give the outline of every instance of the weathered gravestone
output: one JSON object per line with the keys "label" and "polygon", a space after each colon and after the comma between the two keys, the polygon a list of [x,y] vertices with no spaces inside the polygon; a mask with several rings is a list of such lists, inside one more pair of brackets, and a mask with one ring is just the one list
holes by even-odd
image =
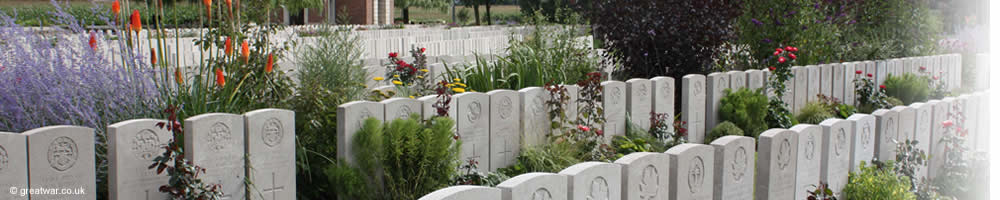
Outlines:
{"label": "weathered gravestone", "polygon": [[790,129],[798,135],[798,143],[795,176],[795,199],[806,199],[809,195],[807,191],[815,190],[815,186],[819,184],[821,165],[821,148],[823,141],[823,130],[821,126],[808,124],[800,124],[794,126]]}
{"label": "weathered gravestone", "polygon": [[223,194],[222,199],[243,199],[246,195],[246,188],[244,184],[244,179],[246,175],[245,157],[245,126],[243,116],[225,113],[210,113],[191,117],[185,120],[184,129],[185,135],[184,139],[185,145],[184,157],[195,165],[203,167],[207,171],[199,177],[208,184],[220,184],[220,190]]}
{"label": "weathered gravestone", "polygon": [[858,64],[855,62],[851,62],[849,63],[845,63],[842,65],[844,70],[843,89],[843,97],[840,101],[847,105],[855,105],[855,95],[856,97],[854,80],[864,75],[859,74],[855,73],[864,68],[855,68]]}
{"label": "weathered gravestone", "polygon": [[971,150],[975,150],[975,139],[979,133],[977,133],[978,129],[977,125],[978,121],[978,103],[976,103],[976,99],[971,96],[973,95],[966,94],[958,96],[957,101],[961,106],[961,108],[959,112],[963,113],[964,119],[963,129],[967,130],[967,136],[965,136],[965,146]]}
{"label": "weathered gravestone", "polygon": [[617,199],[622,196],[622,169],[621,165],[611,163],[595,162],[586,162],[576,164],[560,171],[559,174],[567,176],[569,183],[568,187],[569,193],[568,198],[572,200],[606,200]]}
{"label": "weathered gravestone", "polygon": [[[807,75],[807,79],[806,81],[808,86],[806,96],[806,102],[816,101],[818,98],[817,94],[821,94],[821,84],[822,80],[820,74],[820,70],[819,66],[810,65],[806,67]],[[803,104],[800,108],[805,106]]]}
{"label": "weathered gravestone", "polygon": [[457,186],[453,186],[438,190],[428,194],[418,199],[419,200],[467,200],[471,199],[482,200],[502,200],[501,190],[497,188],[479,186],[465,185],[459,185]]}
{"label": "weathered gravestone", "polygon": [[872,79],[877,85],[878,83],[878,76],[877,78],[878,71],[874,61],[864,61],[860,63],[864,66],[864,73],[867,74],[872,74],[871,80]]}
{"label": "weathered gravestone", "polygon": [[[930,156],[931,130],[932,132],[933,105],[925,103],[912,103],[909,107],[914,108],[915,118],[913,139],[918,142],[915,146],[915,148],[920,149]],[[915,171],[916,178],[921,179],[927,177],[928,173],[927,165],[918,165]]]}
{"label": "weathered gravestone", "polygon": [[95,169],[94,129],[76,126],[48,126],[31,130],[21,133],[27,137],[27,160],[29,189],[70,189],[70,194],[28,194],[28,199],[85,199],[92,200],[96,199],[96,187],[95,182],[96,178]]}
{"label": "weathered gravestone", "polygon": [[500,189],[503,200],[568,200],[569,184],[567,176],[558,174],[533,172],[520,175],[511,178],[495,186]]}
{"label": "weathered gravestone", "polygon": [[831,190],[833,190],[837,196],[840,196],[842,190],[847,183],[848,174],[850,167],[850,156],[851,150],[850,139],[854,134],[854,130],[851,126],[851,122],[846,120],[833,118],[825,120],[819,124],[823,129],[821,158],[820,181],[828,184]]}
{"label": "weathered gravestone", "polygon": [[[28,188],[28,156],[26,139],[26,135],[14,133],[0,132],[0,188]],[[27,200],[29,196],[20,194],[20,191],[14,191],[18,194],[3,194],[1,197],[6,200]]]}
{"label": "weathered gravestone", "polygon": [[[429,120],[435,116],[439,116],[438,109],[434,105],[440,100],[437,95],[429,95],[418,98],[418,100],[422,102],[421,109],[422,118],[425,120]],[[453,97],[448,103],[448,111],[446,111],[448,117],[454,120],[455,118],[455,114],[457,109],[455,105],[455,101]]]}
{"label": "weathered gravestone", "polygon": [[520,153],[521,132],[519,130],[522,122],[520,110],[521,106],[520,95],[517,91],[507,90],[494,90],[487,93],[490,98],[489,142],[490,154],[489,166],[490,172],[500,168],[504,168],[515,163],[517,157]]}
{"label": "weathered gravestone", "polygon": [[[522,139],[526,147],[533,147],[545,144],[547,143],[547,137],[550,133],[551,122],[546,104],[550,97],[548,91],[540,87],[530,87],[519,90],[520,101],[521,101],[520,107],[521,131]],[[568,120],[574,120],[576,116],[566,116]]]}
{"label": "weathered gravestone", "polygon": [[740,88],[746,88],[748,84],[747,81],[747,77],[745,72],[741,71],[730,71],[726,73],[729,77],[730,81],[730,86],[728,87],[734,90],[734,91]]}
{"label": "weathered gravestone", "polygon": [[377,81],[374,80],[375,77],[382,77],[386,74],[385,71],[385,67],[381,66],[367,66],[362,68],[366,71],[365,83],[368,88],[375,88],[379,86],[385,85],[384,83]]}
{"label": "weathered gravestone", "polygon": [[621,199],[626,200],[666,200],[668,197],[670,174],[668,173],[669,165],[669,157],[665,154],[661,153],[643,152],[636,152],[624,156],[615,161],[615,163],[621,165],[622,171],[622,180]]}
{"label": "weathered gravestone", "polygon": [[631,79],[626,81],[627,90],[626,99],[626,108],[631,122],[643,130],[648,130],[650,125],[650,113],[652,110],[652,90],[651,81],[646,79]]}
{"label": "weathered gravestone", "polygon": [[246,126],[246,149],[250,166],[247,171],[250,181],[255,186],[250,188],[250,199],[254,200],[261,199],[273,200],[290,199],[296,199],[296,168],[295,113],[289,110],[277,109],[259,109],[244,114]]}
{"label": "weathered gravestone", "polygon": [[851,122],[855,133],[851,139],[851,154],[850,159],[851,166],[850,171],[857,171],[862,161],[870,164],[874,157],[875,147],[875,132],[876,126],[875,121],[875,117],[865,114],[855,114],[850,116],[847,120]]}
{"label": "weathered gravestone", "polygon": [[575,120],[578,116],[578,106],[577,102],[579,98],[579,93],[580,91],[579,86],[573,84],[569,85],[563,85],[566,89],[570,97],[568,102],[564,106],[565,112],[570,121]]}
{"label": "weathered gravestone", "polygon": [[876,117],[875,152],[875,158],[881,161],[895,160],[896,154],[896,140],[898,139],[899,131],[899,113],[895,111],[884,109],[878,109],[871,114]]}
{"label": "weathered gravestone", "polygon": [[795,191],[799,189],[795,187],[798,141],[798,136],[794,131],[783,129],[771,129],[761,133],[759,143],[758,160],[755,199],[763,200],[772,199],[794,199]]}
{"label": "weathered gravestone", "polygon": [[[707,77],[706,83],[707,88],[705,108],[704,112],[706,113],[705,124],[705,131],[710,130],[715,127],[718,122],[719,124],[719,110],[721,98],[725,95],[725,89],[730,88],[729,76],[723,73],[710,73]],[[696,143],[705,143],[700,141],[690,141]],[[685,114],[689,114],[686,111]],[[710,142],[709,140],[704,142]]]}
{"label": "weathered gravestone", "polygon": [[792,102],[790,105],[792,113],[798,113],[800,109],[804,106],[807,101],[808,88],[808,70],[805,68],[800,66],[796,66],[791,68],[791,73],[795,76],[791,79],[793,83],[794,87],[790,86],[786,83],[786,87],[793,88],[790,93],[787,93],[784,95],[793,97]]}
{"label": "weathered gravestone", "polygon": [[[675,100],[674,97],[675,85],[673,77],[655,77],[651,79],[652,91],[652,111],[657,114],[667,114],[667,119],[674,120],[674,105]],[[668,131],[673,132],[673,125],[668,126]]]}
{"label": "weathered gravestone", "polygon": [[710,145],[686,143],[672,147],[665,152],[669,157],[670,170],[669,195],[671,200],[710,200],[714,198],[713,194],[714,180],[714,148]]}
{"label": "weathered gravestone", "polygon": [[468,92],[454,95],[456,103],[457,110],[455,118],[457,123],[457,129],[459,140],[462,142],[459,159],[463,161],[475,161],[482,164],[477,166],[479,171],[488,171],[490,158],[490,134],[489,130],[490,110],[490,97],[486,94],[475,92]]}
{"label": "weathered gravestone", "polygon": [[354,159],[354,155],[351,147],[353,142],[353,138],[357,131],[361,129],[365,120],[368,118],[374,118],[384,122],[384,107],[381,103],[366,101],[353,101],[337,107],[337,157],[343,159],[349,164],[353,164]]}
{"label": "weathered gravestone", "polygon": [[898,125],[896,141],[903,142],[908,140],[912,140],[914,137],[916,118],[916,109],[906,106],[897,106],[892,108],[892,111],[895,111],[899,116],[897,119]]}
{"label": "weathered gravestone", "polygon": [[423,102],[419,100],[415,99],[405,98],[391,98],[380,102],[384,105],[384,121],[392,121],[396,119],[409,119],[410,116],[415,114],[419,116],[422,112]]}
{"label": "weathered gravestone", "polygon": [[747,88],[754,90],[765,87],[766,85],[763,75],[764,75],[764,72],[760,70],[753,69],[751,70],[747,70],[746,73],[748,82],[747,83]]}
{"label": "weathered gravestone", "polygon": [[987,128],[988,126],[992,124],[990,120],[992,119],[987,112],[989,109],[988,107],[990,103],[987,99],[987,93],[981,92],[976,92],[973,96],[974,101],[977,105],[976,106],[978,111],[975,116],[970,116],[978,119],[976,126],[976,133],[974,138],[975,142],[975,151],[984,151],[990,148],[988,144],[990,137],[990,133]]}
{"label": "weathered gravestone", "polygon": [[843,102],[845,95],[845,83],[847,83],[845,78],[845,74],[849,74],[854,72],[849,72],[845,69],[845,65],[838,63],[832,63],[832,72],[833,74],[831,86],[832,87],[832,91],[831,95],[835,98]]}
{"label": "weathered gravestone", "polygon": [[714,148],[714,175],[713,179],[715,184],[713,191],[714,200],[729,200],[752,199],[754,186],[754,173],[756,149],[755,143],[753,137],[737,136],[724,136],[710,143]]}
{"label": "weathered gravestone", "polygon": [[947,97],[943,100],[932,100],[927,103],[933,107],[931,122],[932,127],[930,135],[930,149],[927,153],[930,157],[928,160],[928,177],[931,179],[938,178],[940,174],[944,174],[941,171],[945,161],[945,144],[940,141],[946,134],[955,134],[954,128],[946,129],[943,124],[944,121],[949,120],[954,120],[951,115],[952,111],[951,103],[955,101],[951,97]]}
{"label": "weathered gravestone", "polygon": [[819,77],[820,85],[820,93],[829,98],[833,96],[833,76],[834,78],[833,71],[833,64],[824,64],[819,66],[820,72],[820,79]]}
{"label": "weathered gravestone", "polygon": [[681,115],[682,121],[687,122],[687,127],[688,133],[686,137],[687,141],[693,143],[703,143],[705,132],[705,114],[704,116],[706,98],[705,93],[705,76],[694,74],[684,75],[682,79],[682,100]]}
{"label": "weathered gravestone", "polygon": [[610,141],[615,136],[625,134],[626,118],[626,83],[619,81],[605,81],[601,83],[603,90],[603,96],[602,100],[604,112],[604,116],[606,120],[603,128],[605,141]]}
{"label": "weathered gravestone", "polygon": [[159,174],[153,169],[147,168],[153,163],[153,159],[163,154],[165,150],[164,148],[173,138],[172,132],[165,129],[157,127],[157,123],[166,123],[166,121],[150,119],[137,119],[112,124],[107,127],[108,140],[109,178],[109,199],[141,199],[145,200],[160,199],[169,199],[169,194],[158,191],[160,186],[167,185],[169,178],[166,173]]}
{"label": "weathered gravestone", "polygon": [[876,61],[874,62],[875,68],[875,77],[877,81],[876,84],[881,85],[886,79],[888,75],[889,68],[886,61]]}

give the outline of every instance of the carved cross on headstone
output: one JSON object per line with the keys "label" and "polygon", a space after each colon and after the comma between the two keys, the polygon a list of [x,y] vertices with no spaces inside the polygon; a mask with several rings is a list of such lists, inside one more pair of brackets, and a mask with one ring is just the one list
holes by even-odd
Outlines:
{"label": "carved cross on headstone", "polygon": [[477,162],[481,157],[476,151],[476,144],[474,143],[471,144],[472,148],[472,156],[466,158],[466,160],[473,160]]}
{"label": "carved cross on headstone", "polygon": [[508,156],[509,158],[513,153],[509,147],[509,142],[508,138],[504,138],[503,141],[504,139],[503,151],[499,152],[501,154],[504,161],[508,160]]}
{"label": "carved cross on headstone", "polygon": [[272,171],[272,184],[270,188],[264,188],[262,192],[265,194],[270,193],[272,197],[271,199],[273,200],[277,200],[278,192],[282,191],[284,190],[284,186],[277,186],[276,177],[276,173]]}
{"label": "carved cross on headstone", "polygon": [[[220,199],[224,200],[233,198],[232,197],[232,194],[225,194],[225,192],[222,192],[222,195]],[[219,185],[220,189],[223,187],[223,182],[220,178],[219,180],[218,178],[217,183]]]}

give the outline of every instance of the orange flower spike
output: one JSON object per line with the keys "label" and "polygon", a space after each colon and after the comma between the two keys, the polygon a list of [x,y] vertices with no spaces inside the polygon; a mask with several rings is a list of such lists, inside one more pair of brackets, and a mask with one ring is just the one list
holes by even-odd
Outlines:
{"label": "orange flower spike", "polygon": [[265,68],[265,72],[268,73],[272,72],[273,70],[273,62],[274,64],[273,58],[273,54],[268,54],[268,57],[267,62]]}
{"label": "orange flower spike", "polygon": [[92,49],[96,51],[97,49],[97,45],[96,34],[92,31],[91,33],[90,31],[89,45]]}
{"label": "orange flower spike", "polygon": [[232,42],[230,37],[227,37],[225,41],[225,54],[227,55],[231,55],[233,50],[232,47]]}
{"label": "orange flower spike", "polygon": [[118,1],[114,1],[113,3],[112,1],[111,10],[112,14],[117,18],[117,17],[120,12],[120,3]]}
{"label": "orange flower spike", "polygon": [[225,83],[225,77],[221,68],[216,68],[215,72],[216,78],[216,82],[219,87],[224,87]]}
{"label": "orange flower spike", "polygon": [[137,33],[137,34],[141,31],[142,27],[141,22],[141,18],[140,14],[138,10],[133,10],[133,12],[131,16],[131,29]]}
{"label": "orange flower spike", "polygon": [[225,0],[225,4],[226,3],[228,8],[231,9],[232,9],[232,0]]}
{"label": "orange flower spike", "polygon": [[175,75],[175,79],[178,85],[182,85],[184,81],[183,82],[183,77],[180,68],[177,68],[174,74]]}
{"label": "orange flower spike", "polygon": [[210,18],[211,18],[211,12],[212,4],[212,0],[203,0],[203,3],[206,9],[207,16]]}
{"label": "orange flower spike", "polygon": [[245,63],[249,61],[249,56],[250,52],[248,44],[249,43],[245,40],[244,39],[241,45],[241,54],[244,59]]}
{"label": "orange flower spike", "polygon": [[156,52],[154,48],[150,48],[151,55],[150,59],[151,57],[151,64],[156,66],[157,62]]}

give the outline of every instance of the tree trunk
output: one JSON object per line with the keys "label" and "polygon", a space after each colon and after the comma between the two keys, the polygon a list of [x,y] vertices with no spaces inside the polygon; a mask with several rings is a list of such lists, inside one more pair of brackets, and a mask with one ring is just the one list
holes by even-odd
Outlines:
{"label": "tree trunk", "polygon": [[402,18],[403,24],[409,24],[410,22],[409,13],[409,9],[407,8],[403,8],[402,11]]}
{"label": "tree trunk", "polygon": [[475,23],[476,25],[480,25],[481,23],[480,24],[479,9],[478,4],[477,2],[474,6],[473,4],[475,19]]}
{"label": "tree trunk", "polygon": [[487,25],[492,25],[491,15],[490,13],[491,7],[490,0],[485,0],[485,13],[486,21]]}

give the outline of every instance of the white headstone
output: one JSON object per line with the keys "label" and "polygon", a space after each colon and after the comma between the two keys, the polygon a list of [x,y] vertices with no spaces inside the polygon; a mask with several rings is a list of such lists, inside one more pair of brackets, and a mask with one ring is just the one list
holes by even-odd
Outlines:
{"label": "white headstone", "polygon": [[899,113],[895,111],[883,109],[878,109],[871,114],[876,117],[875,151],[875,158],[881,161],[895,160],[896,154],[896,140],[898,140],[899,130]]}
{"label": "white headstone", "polygon": [[520,200],[524,199],[539,200],[568,200],[569,184],[568,177],[564,175],[546,173],[532,172],[513,177],[497,185],[496,188],[500,189],[504,200]]}
{"label": "white headstone", "polygon": [[622,180],[621,199],[626,200],[667,200],[669,180],[669,158],[666,154],[647,152],[637,152],[626,155],[614,162],[622,167]]}
{"label": "white headstone", "polygon": [[[793,103],[790,104],[792,109],[791,110],[793,114],[797,114],[802,107],[806,104],[808,97],[808,71],[805,67],[796,66],[791,68],[791,72],[794,76],[792,80],[793,80],[794,88],[791,93],[787,93],[784,95],[792,95],[794,99],[793,98]],[[790,87],[787,84],[786,87]]]}
{"label": "white headstone", "polygon": [[834,79],[833,70],[833,64],[824,64],[819,66],[820,68],[820,93],[827,97],[833,97],[833,82],[834,84],[833,77]]}
{"label": "white headstone", "polygon": [[521,106],[520,95],[517,91],[507,90],[494,90],[487,93],[490,99],[489,142],[490,154],[490,171],[507,167],[515,163],[517,157],[520,153],[521,141],[521,133],[519,130],[522,122],[520,110]]}
{"label": "white headstone", "polygon": [[916,119],[916,109],[906,106],[897,106],[892,108],[892,111],[895,111],[899,116],[897,119],[898,124],[897,135],[896,139],[899,143],[907,140],[912,140],[914,136]]}
{"label": "white headstone", "polygon": [[938,100],[930,100],[927,104],[932,106],[933,112],[931,120],[932,130],[930,137],[930,151],[927,152],[928,155],[931,155],[928,161],[928,176],[931,180],[942,174],[941,169],[943,167],[945,160],[945,153],[945,147],[941,140],[945,134],[954,134],[954,130],[946,130],[941,122],[948,120],[952,120],[951,114],[951,101],[949,97],[942,101]]}
{"label": "white headstone", "polygon": [[703,143],[705,132],[705,117],[704,113],[705,109],[706,95],[705,76],[694,74],[685,75],[682,80],[682,100],[681,115],[682,121],[687,122],[687,141],[693,143]]}
{"label": "white headstone", "polygon": [[453,186],[438,190],[428,194],[418,199],[419,200],[465,200],[469,199],[486,200],[502,200],[501,190],[497,188],[467,185],[459,185],[457,186]]}
{"label": "white headstone", "polygon": [[223,199],[230,198],[244,198],[246,190],[244,179],[246,175],[245,157],[245,126],[243,116],[239,115],[223,113],[209,113],[187,118],[184,125],[185,158],[195,165],[203,167],[207,171],[199,177],[208,184],[219,184]]}
{"label": "white headstone", "polygon": [[808,191],[813,191],[819,183],[821,168],[821,155],[823,140],[823,129],[820,125],[802,124],[792,126],[791,130],[798,134],[798,146],[796,163],[795,195],[795,199],[807,199],[808,195]]}
{"label": "white headstone", "polygon": [[[671,77],[655,77],[651,79],[652,91],[652,111],[658,114],[666,114],[670,120],[673,120],[675,112],[674,113],[675,100],[674,95],[675,87],[674,79]],[[667,130],[673,132],[673,126],[669,126]]]}
{"label": "white headstone", "polygon": [[631,122],[643,130],[648,130],[650,125],[650,113],[652,110],[652,97],[653,93],[652,88],[651,81],[646,79],[631,79],[626,81],[627,90],[626,99],[626,108]]}
{"label": "white headstone", "polygon": [[862,161],[870,164],[874,157],[875,147],[875,132],[876,126],[875,121],[875,117],[865,114],[855,114],[850,116],[847,120],[851,122],[855,133],[851,139],[851,172],[858,170]]}
{"label": "white headstone", "polygon": [[579,86],[571,84],[572,85],[562,85],[565,87],[570,98],[568,102],[564,107],[566,114],[570,120],[575,120],[578,116],[578,106],[577,102],[579,98]]}
{"label": "white headstone", "polygon": [[468,92],[459,94],[453,96],[457,106],[457,113],[455,118],[457,123],[459,140],[462,142],[459,160],[464,161],[473,160],[479,162],[478,171],[487,171],[489,168],[490,152],[490,135],[489,131],[490,109],[490,97],[486,94],[475,92]]}
{"label": "white headstone", "polygon": [[861,67],[856,69],[857,63],[844,63],[843,68],[845,72],[844,74],[843,93],[843,97],[841,100],[844,104],[851,105],[855,105],[855,95],[856,97],[854,80],[857,78],[860,78],[864,76],[863,74],[857,74],[856,71],[863,71]]}
{"label": "white headstone", "polygon": [[968,94],[964,94],[959,96],[957,102],[959,102],[961,106],[961,111],[964,116],[964,121],[963,128],[967,130],[968,134],[965,138],[965,143],[966,147],[972,150],[977,147],[975,146],[978,128],[978,104],[973,96]]}
{"label": "white headstone", "polygon": [[752,89],[756,89],[766,87],[766,84],[764,80],[764,72],[760,70],[747,70],[746,73],[748,79],[747,88]]}
{"label": "white headstone", "polygon": [[160,186],[167,185],[169,178],[166,173],[162,174],[157,174],[156,170],[147,168],[153,163],[153,159],[163,154],[166,146],[173,138],[172,132],[165,129],[157,127],[157,123],[166,123],[166,121],[149,119],[136,119],[112,124],[107,127],[108,140],[109,180],[109,199],[141,199],[145,200],[158,199],[168,199],[169,195],[158,190]]}
{"label": "white headstone", "polygon": [[422,114],[422,110],[423,102],[419,100],[415,99],[405,98],[401,98],[397,97],[381,101],[384,106],[385,121],[391,121],[397,119],[409,119],[410,116],[415,114],[420,115]]}
{"label": "white headstone", "polygon": [[850,170],[850,156],[851,150],[850,139],[854,134],[854,129],[852,129],[850,121],[835,118],[825,120],[819,124],[823,129],[823,141],[821,159],[820,180],[829,185],[830,189],[834,191],[837,196],[840,196],[840,193],[847,183],[849,168]]}
{"label": "white headstone", "polygon": [[[520,102],[521,135],[525,138],[522,138],[526,147],[532,147],[542,145],[547,143],[547,137],[550,133],[551,127],[548,110],[546,103],[550,97],[548,91],[540,87],[530,87],[519,90]],[[569,121],[575,120],[575,116],[566,116]]]}
{"label": "white headstone", "polygon": [[874,62],[875,68],[875,72],[876,84],[880,85],[885,81],[888,74],[889,67],[887,66],[887,62],[885,61],[876,61]]}
{"label": "white headstone", "polygon": [[255,200],[259,199],[263,200],[296,199],[296,168],[295,113],[289,110],[277,109],[261,109],[245,113],[246,133],[246,149],[251,167],[247,171],[250,181],[256,186],[250,188],[250,199]]}
{"label": "white headstone", "polygon": [[988,100],[987,93],[981,92],[976,92],[973,96],[974,101],[978,110],[975,116],[970,116],[976,118],[977,122],[975,130],[977,130],[974,138],[975,142],[975,151],[986,151],[989,147],[990,135],[987,127],[992,124],[990,120],[992,120],[988,111],[991,108],[988,108],[990,103]]}
{"label": "white headstone", "polygon": [[711,144],[714,148],[714,181],[716,184],[713,191],[715,199],[724,200],[752,199],[754,188],[754,172],[756,156],[756,145],[752,137],[740,136],[724,136],[711,142]]}
{"label": "white headstone", "polygon": [[[818,100],[817,95],[821,93],[821,83],[820,70],[819,66],[806,66],[807,75],[807,79],[806,81],[808,86],[806,96],[806,102],[810,102]],[[800,108],[805,106],[803,104]]]}
{"label": "white headstone", "polygon": [[798,136],[794,131],[783,129],[770,129],[761,134],[759,140],[759,145],[758,160],[755,199],[761,200],[780,199],[794,199],[795,191],[799,189],[795,187],[796,174],[796,165],[798,142]]}
{"label": "white headstone", "polygon": [[95,169],[94,129],[76,126],[48,126],[31,130],[21,133],[27,137],[27,158],[29,188],[34,189],[45,188],[70,189],[71,194],[28,194],[28,199],[83,199],[92,200],[96,199],[96,187],[95,182],[96,178]]}
{"label": "white headstone", "polygon": [[600,200],[606,200],[617,199],[622,196],[622,166],[617,164],[598,162],[584,162],[569,167],[559,172],[559,174],[567,176],[569,181],[569,199]]}
{"label": "white headstone", "polygon": [[17,190],[12,192],[18,194],[3,194],[5,199],[16,200],[28,200],[27,194],[22,195],[19,188],[28,188],[28,153],[26,135],[14,133],[0,132],[0,188],[14,188]]}
{"label": "white headstone", "polygon": [[366,101],[354,101],[337,106],[337,157],[343,159],[350,164],[354,162],[354,155],[351,149],[353,141],[353,137],[363,125],[364,121],[368,118],[375,118],[381,121],[384,121],[384,107],[381,103]]}
{"label": "white headstone", "polygon": [[714,148],[710,145],[686,143],[672,147],[665,152],[669,157],[670,171],[669,194],[671,199],[709,200],[714,198],[713,194],[714,180]]}
{"label": "white headstone", "polygon": [[[705,127],[707,131],[715,127],[718,122],[719,124],[719,110],[721,98],[725,95],[724,91],[730,87],[729,75],[722,73],[712,73],[707,76],[706,84],[707,82],[706,107]],[[690,141],[696,143],[704,143],[700,141]]]}
{"label": "white headstone", "polygon": [[626,117],[626,98],[627,92],[625,83],[620,81],[606,81],[601,83],[603,90],[603,101],[604,115],[606,120],[604,126],[604,136],[606,141],[611,141],[611,138],[617,135],[625,135]]}
{"label": "white headstone", "polygon": [[[915,119],[914,134],[913,136],[914,140],[918,142],[915,148],[922,150],[927,154],[930,155],[931,136],[933,112],[933,105],[922,103],[914,103],[909,106],[914,109]],[[927,177],[928,173],[926,165],[919,165],[915,171],[917,178],[923,178]]]}
{"label": "white headstone", "polygon": [[747,76],[745,72],[741,71],[730,71],[725,74],[729,75],[730,81],[730,88],[734,89],[734,90],[747,87],[748,83],[747,80]]}
{"label": "white headstone", "polygon": [[845,77],[851,77],[848,75],[854,73],[851,71],[846,69],[845,66],[840,63],[833,63],[832,66],[833,75],[832,80],[832,96],[842,102],[846,101],[845,96],[845,85],[847,82]]}

